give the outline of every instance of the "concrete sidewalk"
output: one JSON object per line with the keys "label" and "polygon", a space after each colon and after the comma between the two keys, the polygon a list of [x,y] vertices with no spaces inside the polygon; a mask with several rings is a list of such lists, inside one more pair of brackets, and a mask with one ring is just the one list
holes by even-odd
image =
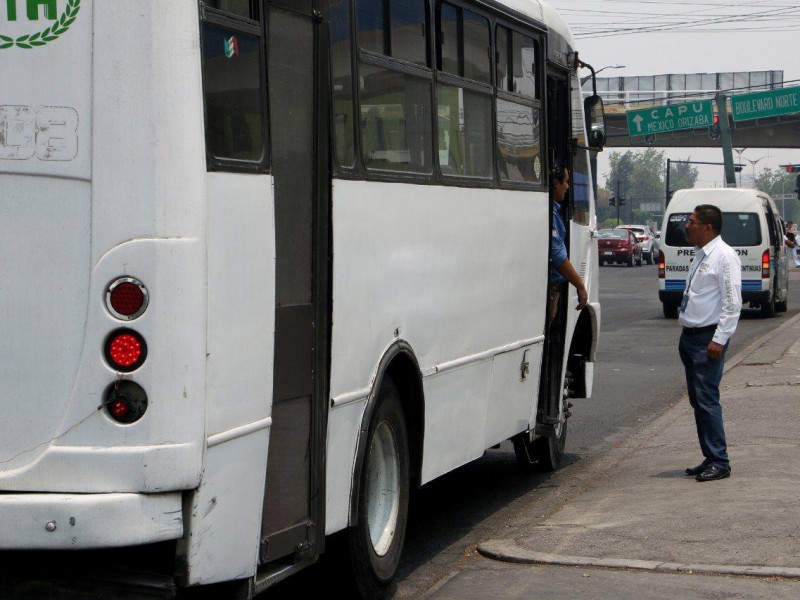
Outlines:
{"label": "concrete sidewalk", "polygon": [[728,361],[722,383],[722,403],[732,469],[731,478],[702,484],[683,474],[685,469],[702,461],[689,401],[681,402],[600,459],[585,480],[574,483],[579,489],[562,502],[554,501],[549,514],[539,514],[541,507],[522,511],[497,539],[488,540],[477,547],[483,556],[506,562],[581,567],[602,567],[649,572],[736,575],[800,578],[800,327],[800,315],[783,324],[782,329],[761,338]]}

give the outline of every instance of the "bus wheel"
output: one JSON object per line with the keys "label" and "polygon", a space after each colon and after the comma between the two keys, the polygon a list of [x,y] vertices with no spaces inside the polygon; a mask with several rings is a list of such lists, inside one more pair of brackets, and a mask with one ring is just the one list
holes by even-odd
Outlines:
{"label": "bus wheel", "polygon": [[368,432],[366,452],[359,475],[358,512],[357,524],[348,530],[350,561],[356,586],[363,599],[380,597],[391,582],[399,565],[407,523],[409,490],[409,454],[406,424],[397,389],[391,379],[387,375],[382,385]]}

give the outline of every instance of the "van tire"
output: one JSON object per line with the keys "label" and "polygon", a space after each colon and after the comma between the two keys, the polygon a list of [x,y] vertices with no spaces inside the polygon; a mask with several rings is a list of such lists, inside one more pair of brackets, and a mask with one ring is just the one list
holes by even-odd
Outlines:
{"label": "van tire", "polygon": [[662,304],[663,314],[665,318],[670,319],[674,319],[678,317],[678,305],[672,303],[664,302]]}
{"label": "van tire", "polygon": [[773,290],[769,301],[761,304],[761,311],[762,317],[767,318],[772,318],[776,316],[776,298],[775,291]]}

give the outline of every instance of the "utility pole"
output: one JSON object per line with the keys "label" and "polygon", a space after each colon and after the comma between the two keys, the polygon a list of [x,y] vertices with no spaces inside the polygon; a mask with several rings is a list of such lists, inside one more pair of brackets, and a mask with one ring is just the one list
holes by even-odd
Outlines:
{"label": "utility pole", "polygon": [[734,166],[732,154],[732,147],[729,124],[727,106],[727,98],[724,93],[719,92],[715,97],[718,113],[724,164],[725,168],[726,187],[736,187],[736,182]]}
{"label": "utility pole", "polygon": [[616,202],[617,220],[617,226],[619,226],[620,222],[620,206],[621,202],[620,187],[620,181],[621,180],[617,179],[617,192],[616,196],[617,200]]}

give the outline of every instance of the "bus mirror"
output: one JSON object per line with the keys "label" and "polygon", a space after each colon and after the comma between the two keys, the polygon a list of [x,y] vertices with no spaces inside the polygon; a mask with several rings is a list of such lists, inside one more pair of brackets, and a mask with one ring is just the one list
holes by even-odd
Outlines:
{"label": "bus mirror", "polygon": [[584,107],[588,138],[588,146],[595,149],[601,150],[606,142],[606,131],[603,101],[599,95],[593,95],[586,98],[584,102]]}

